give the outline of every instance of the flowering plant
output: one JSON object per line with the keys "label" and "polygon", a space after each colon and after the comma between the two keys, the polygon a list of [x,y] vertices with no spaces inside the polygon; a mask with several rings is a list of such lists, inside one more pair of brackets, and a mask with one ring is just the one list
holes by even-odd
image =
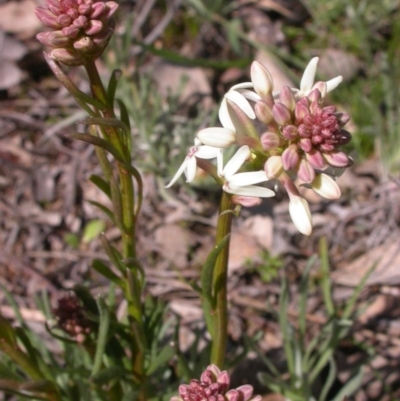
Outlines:
{"label": "flowering plant", "polygon": [[[301,196],[297,181],[328,199],[338,199],[341,191],[335,182],[336,169],[349,167],[351,160],[340,148],[352,138],[343,127],[350,118],[347,114],[337,112],[335,106],[325,106],[326,94],[340,83],[341,77],[313,84],[318,58],[313,58],[305,70],[299,89],[286,87],[275,93],[272,77],[266,68],[255,61],[251,67],[251,81],[234,86],[225,95],[219,110],[221,127],[210,127],[199,130],[183,162],[166,188],[172,187],[183,173],[189,183],[194,181],[198,167],[212,176],[222,189],[214,247],[202,269],[199,282],[193,285],[201,299],[205,321],[211,340],[211,350],[203,367],[208,365],[199,378],[179,386],[178,395],[164,394],[160,383],[171,381],[181,370],[193,377],[195,369],[184,363],[178,340],[178,327],[174,333],[165,317],[165,308],[159,299],[144,296],[146,272],[137,255],[136,229],[143,199],[142,177],[132,158],[131,122],[125,104],[115,97],[121,70],[113,70],[107,88],[103,85],[95,61],[103,52],[113,32],[115,13],[119,5],[113,1],[87,0],[46,0],[45,5],[37,8],[37,17],[51,30],[37,34],[38,40],[51,49],[45,55],[46,61],[57,78],[89,116],[83,123],[86,128],[69,136],[94,146],[102,175],[93,175],[90,179],[109,200],[111,206],[92,201],[108,217],[119,232],[121,250],[102,234],[101,243],[110,262],[94,259],[92,267],[109,281],[110,296],[94,298],[86,287],[77,286],[72,293],[60,299],[57,307],[51,310],[48,300],[42,301],[47,315],[46,329],[52,337],[62,343],[63,358],[55,357],[27,327],[15,328],[0,315],[0,350],[14,370],[4,379],[0,376],[0,388],[18,396],[52,401],[87,400],[105,401],[167,399],[174,401],[261,401],[261,395],[253,396],[253,387],[246,384],[230,390],[230,377],[225,368],[228,333],[227,272],[232,221],[242,206],[251,207],[276,194],[268,185],[273,180],[281,184],[290,196],[289,211],[295,225],[302,234],[310,235],[312,230],[311,214],[307,201]],[[90,95],[81,91],[61,66],[85,68],[90,85]],[[116,304],[116,293],[127,307],[121,311]],[[252,120],[257,120],[264,125],[260,135]],[[0,364],[0,374],[6,373],[8,365]],[[226,161],[228,148],[234,148],[230,159]]]}

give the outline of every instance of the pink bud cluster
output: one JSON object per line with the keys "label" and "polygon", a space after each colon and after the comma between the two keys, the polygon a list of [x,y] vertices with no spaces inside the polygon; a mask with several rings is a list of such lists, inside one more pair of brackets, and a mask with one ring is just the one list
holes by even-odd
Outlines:
{"label": "pink bud cluster", "polygon": [[117,3],[113,1],[81,0],[46,0],[46,6],[36,7],[36,14],[43,24],[50,28],[51,31],[38,33],[37,39],[42,43],[52,48],[50,53],[50,57],[55,60],[71,66],[82,65],[88,60],[92,60],[100,56],[107,44],[112,34],[115,23],[112,17],[118,7]]}
{"label": "pink bud cluster", "polygon": [[252,397],[253,393],[253,388],[249,385],[243,385],[235,389],[229,390],[230,382],[230,377],[226,371],[221,371],[216,365],[210,365],[201,375],[200,380],[192,379],[189,385],[184,384],[179,387],[179,396],[175,396],[171,398],[171,401],[250,401],[261,401],[261,396]]}
{"label": "pink bud cluster", "polygon": [[[348,167],[351,163],[351,159],[343,152],[338,149],[351,140],[351,134],[342,128],[349,120],[348,114],[337,112],[334,106],[323,106],[323,89],[315,88],[306,96],[296,100],[291,88],[285,87],[281,90],[278,100],[273,102],[272,107],[264,100],[260,100],[256,105],[256,114],[260,119],[268,124],[268,131],[262,135],[261,140],[264,149],[274,155],[280,156],[280,161],[284,171],[296,171],[298,178],[306,183],[312,183],[316,176],[316,171],[322,171],[329,166],[336,167]],[[267,174],[270,178],[275,178],[277,160],[272,159],[265,167]],[[324,87],[322,81],[319,86]]]}

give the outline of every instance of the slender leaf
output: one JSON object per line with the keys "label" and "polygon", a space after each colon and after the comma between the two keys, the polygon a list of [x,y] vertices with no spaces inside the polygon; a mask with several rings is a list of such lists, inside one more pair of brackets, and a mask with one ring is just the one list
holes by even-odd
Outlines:
{"label": "slender leaf", "polygon": [[333,358],[334,357],[332,357],[329,362],[329,372],[323,387],[320,394],[319,401],[325,401],[327,396],[333,384],[337,374],[337,369],[336,364]]}
{"label": "slender leaf", "polygon": [[88,179],[94,184],[105,194],[106,194],[109,199],[111,199],[111,194],[110,185],[101,177],[97,175],[93,174]]}
{"label": "slender leaf", "polygon": [[107,266],[101,261],[97,259],[95,259],[94,261],[93,259],[92,267],[99,273],[120,287],[123,288],[125,287],[125,284],[123,280],[119,277]]}
{"label": "slender leaf", "polygon": [[107,90],[107,98],[109,105],[113,105],[118,82],[122,75],[122,71],[119,69],[115,69],[112,73],[110,79]]}
{"label": "slender leaf", "polygon": [[109,332],[110,324],[110,314],[107,306],[102,298],[97,298],[97,305],[99,312],[100,320],[97,339],[97,343],[93,365],[91,375],[92,377],[97,374],[100,370],[102,365],[103,357],[107,341],[107,337]]}
{"label": "slender leaf", "polygon": [[354,376],[349,380],[346,383],[338,393],[332,401],[342,401],[346,398],[344,397],[350,396],[361,387],[363,376],[363,372],[364,374],[362,367],[360,367],[357,372],[355,376]]}

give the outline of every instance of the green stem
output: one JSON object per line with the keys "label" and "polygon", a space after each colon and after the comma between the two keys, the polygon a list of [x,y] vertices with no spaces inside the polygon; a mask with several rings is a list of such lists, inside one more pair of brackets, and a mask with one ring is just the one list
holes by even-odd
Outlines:
{"label": "green stem", "polygon": [[[126,269],[127,290],[125,294],[128,302],[129,319],[131,323],[132,333],[134,340],[132,343],[132,364],[133,380],[140,385],[141,389],[139,400],[146,401],[146,383],[144,371],[144,359],[143,340],[144,336],[142,319],[141,290],[141,285],[137,274],[129,268]],[[123,229],[121,232],[122,238],[122,255],[125,260],[136,259],[135,225],[136,219],[135,212],[135,190],[131,173],[122,163],[117,162],[121,193]],[[89,61],[85,66],[88,75],[90,80],[91,90],[94,98],[106,105],[105,110],[101,110],[104,118],[115,118],[114,108],[107,98],[107,94],[103,85],[94,61]],[[130,157],[131,149],[124,149],[122,138],[118,127],[108,126],[102,126],[101,128],[109,140],[120,152],[128,158],[127,164],[130,164]],[[138,183],[139,193],[141,190],[141,178],[134,176]],[[141,199],[142,194],[140,192],[137,198]]]}
{"label": "green stem", "polygon": [[[227,297],[227,275],[229,255],[229,239],[219,254],[215,265],[213,279],[213,286],[215,301],[215,307],[213,319],[214,326],[212,342],[211,357],[211,362],[222,369],[224,363],[226,350],[228,320]],[[231,228],[233,215],[233,205],[229,194],[223,191],[220,204],[219,215],[217,226],[216,239],[216,246],[231,232]]]}

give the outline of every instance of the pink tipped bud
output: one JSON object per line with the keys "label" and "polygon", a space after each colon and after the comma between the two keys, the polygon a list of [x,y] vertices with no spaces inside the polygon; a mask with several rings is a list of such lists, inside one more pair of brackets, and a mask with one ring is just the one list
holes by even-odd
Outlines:
{"label": "pink tipped bud", "polygon": [[108,1],[107,3],[106,1],[106,6],[107,6],[105,14],[105,18],[108,19],[112,17],[118,8],[118,3],[117,3],[113,1]]}
{"label": "pink tipped bud", "polygon": [[296,126],[290,125],[288,125],[283,128],[282,133],[283,137],[288,141],[296,139],[298,136],[298,130]]}
{"label": "pink tipped bud", "polygon": [[315,178],[315,171],[311,165],[307,160],[303,159],[300,162],[299,167],[298,165],[297,175],[299,179],[306,183],[311,183]]}
{"label": "pink tipped bud", "polygon": [[290,112],[293,112],[296,104],[294,96],[292,91],[288,86],[284,86],[281,90],[280,92],[279,99],[281,103],[287,107]]}
{"label": "pink tipped bud", "polygon": [[80,6],[79,4],[78,10],[79,14],[84,15],[86,15],[90,13],[92,9],[91,5],[87,4],[81,4]]}
{"label": "pink tipped bud", "polygon": [[93,49],[94,45],[93,40],[86,36],[82,38],[81,39],[74,42],[73,47],[77,50],[84,52],[88,52]]}
{"label": "pink tipped bud", "polygon": [[83,58],[80,56],[78,52],[71,50],[63,48],[56,48],[58,49],[53,49],[50,53],[50,58],[57,61],[65,64],[71,66],[75,66],[82,65],[84,62]]}
{"label": "pink tipped bud", "polygon": [[85,30],[85,34],[91,36],[95,35],[99,33],[100,33],[104,26],[102,22],[97,20],[91,20],[87,25],[86,29]]}
{"label": "pink tipped bud", "polygon": [[293,144],[292,143],[282,154],[282,163],[285,170],[289,170],[293,168],[296,168],[300,160],[300,156],[299,154],[297,145]]}
{"label": "pink tipped bud", "polygon": [[284,171],[282,162],[281,157],[282,156],[272,156],[270,157],[269,157],[264,165],[264,170],[266,174],[268,179],[275,179],[279,177],[283,172]]}
{"label": "pink tipped bud", "polygon": [[337,118],[340,125],[342,128],[350,119],[350,115],[347,113],[343,113],[339,112],[341,113],[336,113],[336,118]]}
{"label": "pink tipped bud", "polygon": [[62,29],[62,33],[63,35],[72,39],[76,38],[78,36],[79,32],[79,28],[73,25],[69,25],[71,26],[65,27]]}
{"label": "pink tipped bud", "polygon": [[283,126],[290,123],[291,121],[291,115],[289,110],[286,106],[281,103],[275,103],[272,109],[272,112],[274,119],[278,125]]}
{"label": "pink tipped bud", "polygon": [[260,138],[263,149],[268,151],[271,150],[278,148],[281,144],[281,139],[276,133],[270,132],[266,132],[260,136],[262,137]]}
{"label": "pink tipped bud", "polygon": [[253,387],[250,385],[243,385],[239,387],[238,386],[237,391],[239,391],[243,396],[243,401],[248,401],[251,397],[253,394]]}
{"label": "pink tipped bud", "polygon": [[57,18],[50,10],[45,7],[41,6],[42,7],[38,7],[35,9],[35,13],[38,19],[45,25],[50,28],[55,29],[59,29],[63,27],[58,23]]}
{"label": "pink tipped bud", "polygon": [[66,27],[70,25],[72,22],[71,18],[66,14],[62,14],[57,17],[57,21],[62,27]]}
{"label": "pink tipped bud", "polygon": [[269,72],[260,62],[254,61],[251,66],[251,72],[250,70],[251,79],[253,83],[255,92],[262,98],[268,98],[271,94],[273,90],[273,81],[271,76]]}
{"label": "pink tipped bud", "polygon": [[348,167],[351,163],[349,158],[345,153],[338,151],[339,152],[324,153],[323,156],[328,164],[334,167]]}
{"label": "pink tipped bud", "polygon": [[92,5],[92,8],[90,13],[89,16],[92,19],[96,19],[101,15],[103,14],[107,7],[105,3],[101,2],[97,2]]}
{"label": "pink tipped bud", "polygon": [[237,195],[233,195],[231,198],[232,203],[235,204],[240,205],[244,207],[254,207],[259,205],[262,201],[262,199],[258,197],[252,197]]}
{"label": "pink tipped bud", "polygon": [[265,101],[261,100],[262,101],[258,101],[255,105],[255,113],[258,119],[262,122],[267,125],[271,123],[274,119],[272,112],[272,108]]}
{"label": "pink tipped bud", "polygon": [[313,146],[310,138],[301,138],[299,144],[302,150],[307,153],[308,152],[310,152],[312,150]]}
{"label": "pink tipped bud", "polygon": [[81,15],[73,21],[74,26],[78,27],[79,28],[85,28],[87,26],[88,22],[87,16]]}
{"label": "pink tipped bud", "polygon": [[229,390],[225,395],[225,399],[226,397],[227,401],[240,401],[241,399],[241,394],[236,390]]}
{"label": "pink tipped bud", "polygon": [[[318,102],[321,98],[324,99],[326,95],[327,91],[327,86],[326,82],[321,81],[317,81],[319,82],[315,83],[312,89],[312,90],[308,96],[308,98],[312,101],[316,101]],[[319,95],[316,94],[315,91],[319,91]],[[318,98],[314,98],[315,95]],[[313,93],[314,91],[314,95]]]}
{"label": "pink tipped bud", "polygon": [[301,121],[303,121],[310,113],[308,106],[303,103],[305,102],[298,102],[296,105],[295,110],[295,114],[296,120]]}
{"label": "pink tipped bud", "polygon": [[314,169],[318,169],[321,170],[325,168],[326,167],[326,163],[322,155],[319,151],[315,150],[311,150],[313,151],[306,153],[306,157],[307,159]]}

